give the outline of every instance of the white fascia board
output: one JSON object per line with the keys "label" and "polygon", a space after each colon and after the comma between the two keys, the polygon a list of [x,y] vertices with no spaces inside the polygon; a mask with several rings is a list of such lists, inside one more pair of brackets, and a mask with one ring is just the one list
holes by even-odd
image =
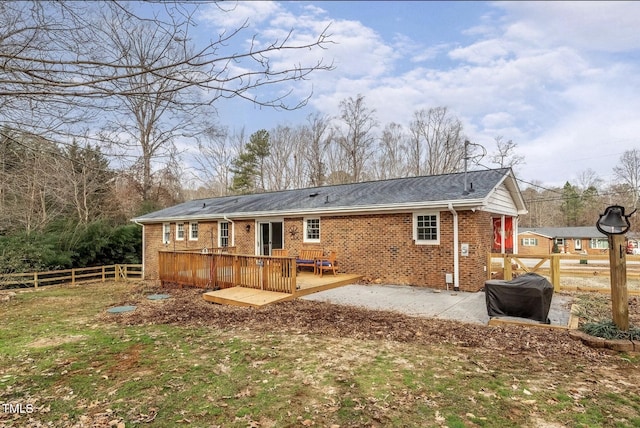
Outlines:
{"label": "white fascia board", "polygon": [[404,212],[420,210],[432,210],[439,209],[448,210],[449,203],[459,210],[483,209],[487,203],[482,199],[474,199],[476,200],[454,201],[439,201],[424,203],[405,203],[386,205],[360,206],[355,206],[344,208],[338,208],[334,207],[325,209],[281,211],[267,211],[243,212],[206,215],[188,216],[177,216],[149,219],[132,219],[140,223],[155,223],[185,221],[200,221],[222,220],[226,217],[234,220],[262,218],[267,217],[293,217],[327,215],[338,215],[383,213]]}

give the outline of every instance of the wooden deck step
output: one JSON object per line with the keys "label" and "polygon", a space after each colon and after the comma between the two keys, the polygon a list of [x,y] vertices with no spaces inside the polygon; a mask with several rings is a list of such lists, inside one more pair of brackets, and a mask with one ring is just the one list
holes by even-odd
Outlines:
{"label": "wooden deck step", "polygon": [[273,303],[285,300],[292,298],[292,295],[288,293],[275,292],[263,290],[241,287],[234,287],[230,288],[204,293],[203,296],[204,300],[215,303],[238,306],[261,307]]}

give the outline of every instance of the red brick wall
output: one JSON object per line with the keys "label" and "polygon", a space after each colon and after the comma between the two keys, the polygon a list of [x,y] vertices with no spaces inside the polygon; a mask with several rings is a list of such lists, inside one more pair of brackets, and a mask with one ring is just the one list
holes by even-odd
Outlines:
{"label": "red brick wall", "polygon": [[[302,248],[320,248],[327,252],[334,249],[337,253],[339,272],[357,273],[372,281],[390,284],[405,284],[446,289],[445,273],[454,273],[454,258],[452,213],[443,210],[440,214],[440,245],[414,245],[413,238],[413,213],[321,217],[321,243],[303,243],[303,218],[285,218],[284,223],[284,246],[291,255],[298,254]],[[483,287],[486,274],[485,268],[487,255],[492,241],[492,226],[490,214],[484,212],[459,211],[458,215],[459,229],[459,243],[469,243],[469,257],[460,256],[459,282],[462,291],[476,291]],[[159,249],[173,249],[173,242],[167,246],[162,244],[162,225],[145,225],[145,278],[157,279],[157,253]],[[236,234],[235,245],[239,254],[255,254],[255,223],[251,221],[234,221]],[[200,222],[200,247],[209,245],[210,234],[206,231],[213,227],[214,241],[217,246],[217,224]],[[182,243],[178,242],[175,249],[192,248],[198,245],[192,241]],[[246,232],[246,224],[251,224],[250,232]],[[172,223],[172,232],[176,226]]]}
{"label": "red brick wall", "polygon": [[[544,237],[536,234],[525,233],[523,232],[518,235],[519,242],[518,253],[524,255],[547,255],[553,253],[553,239]],[[559,246],[558,249],[560,253],[571,254],[584,254],[595,255],[608,254],[607,250],[590,248],[590,238],[582,238],[581,241],[582,250],[575,250],[575,239],[566,237],[564,246]],[[522,246],[522,238],[535,238],[539,241],[537,246]]]}
{"label": "red brick wall", "polygon": [[[521,233],[517,235],[518,239],[518,254],[527,255],[542,255],[551,254],[553,245],[552,239],[536,234],[525,233]],[[537,239],[537,246],[526,246],[522,244],[523,238],[532,239]]]}

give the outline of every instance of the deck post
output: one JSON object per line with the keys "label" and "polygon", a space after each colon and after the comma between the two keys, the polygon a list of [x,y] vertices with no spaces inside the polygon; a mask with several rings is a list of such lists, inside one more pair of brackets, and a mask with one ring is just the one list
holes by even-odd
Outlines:
{"label": "deck post", "polygon": [[295,259],[291,258],[293,259],[289,259],[289,263],[290,281],[290,285],[291,287],[290,292],[292,295],[296,293],[297,289],[297,272]]}

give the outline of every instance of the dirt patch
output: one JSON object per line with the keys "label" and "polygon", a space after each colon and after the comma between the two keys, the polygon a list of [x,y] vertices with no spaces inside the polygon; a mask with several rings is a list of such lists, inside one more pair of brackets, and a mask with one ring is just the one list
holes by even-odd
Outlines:
{"label": "dirt patch", "polygon": [[[584,346],[581,342],[571,339],[566,330],[542,329],[513,326],[485,326],[440,319],[413,317],[390,311],[378,311],[314,301],[296,300],[267,306],[259,309],[218,305],[203,301],[201,289],[170,290],[171,298],[163,302],[150,301],[134,290],[124,303],[138,305],[135,312],[115,315],[103,313],[104,320],[128,325],[171,324],[209,326],[225,330],[240,328],[255,332],[291,332],[295,334],[311,334],[369,340],[383,339],[399,342],[413,342],[425,344],[445,344],[473,348],[503,356],[512,355],[530,355],[536,358],[563,358],[572,357],[585,361],[595,362],[608,358],[608,352]],[[633,319],[640,323],[638,304],[629,306],[634,311]]]}
{"label": "dirt patch", "polygon": [[40,338],[29,344],[28,346],[34,348],[40,348],[57,346],[62,344],[76,342],[86,339],[86,336],[82,335],[75,335],[71,336],[56,337],[44,338]]}

